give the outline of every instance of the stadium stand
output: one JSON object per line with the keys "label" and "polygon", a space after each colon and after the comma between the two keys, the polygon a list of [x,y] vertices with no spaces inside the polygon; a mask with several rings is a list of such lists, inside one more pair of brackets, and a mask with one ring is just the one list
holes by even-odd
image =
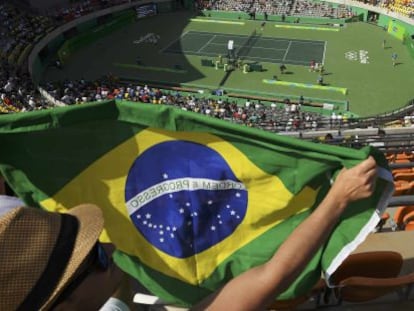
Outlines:
{"label": "stadium stand", "polygon": [[57,9],[49,15],[44,15],[36,14],[15,6],[8,2],[4,2],[0,3],[0,100],[0,113],[9,113],[54,107],[53,103],[42,96],[39,91],[34,85],[27,71],[27,58],[34,45],[43,37],[58,26],[70,20],[95,11],[128,2],[124,0],[99,1],[93,0],[91,1],[84,1],[79,4],[73,4],[67,7]]}
{"label": "stadium stand", "polygon": [[381,1],[379,2],[379,6],[400,14],[407,17],[412,18],[414,14],[414,5],[413,1],[405,0],[384,0],[386,1]]}
{"label": "stadium stand", "polygon": [[225,0],[219,0],[212,3],[204,1],[199,4],[201,9],[228,11],[253,12],[257,14],[262,14],[266,12],[269,15],[305,16],[341,18],[351,17],[352,13],[346,6],[342,5],[335,7],[331,4],[327,2],[319,2],[303,0],[284,0],[262,1],[247,1]]}
{"label": "stadium stand", "polygon": [[[247,1],[225,0],[218,0],[216,1],[198,1],[198,7],[201,9],[212,10],[233,11],[244,12],[248,13],[252,11],[259,14],[263,14],[265,12],[270,15],[303,16],[324,17],[341,18],[345,18],[354,16],[353,12],[345,5],[334,6],[327,2],[323,2],[303,0],[279,0],[267,1],[253,0]],[[414,2],[407,0],[384,0],[378,1],[369,1],[370,5],[373,5],[401,15],[410,18],[414,18]],[[358,0],[359,2],[368,3],[367,1]]]}

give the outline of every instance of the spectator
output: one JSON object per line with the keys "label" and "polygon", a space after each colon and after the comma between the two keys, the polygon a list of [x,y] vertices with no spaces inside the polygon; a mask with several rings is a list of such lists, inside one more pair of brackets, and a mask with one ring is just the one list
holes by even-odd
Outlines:
{"label": "spectator", "polygon": [[[97,206],[85,204],[71,209],[65,214],[51,213],[39,209],[26,207],[10,207],[6,208],[3,203],[0,207],[0,261],[2,265],[0,272],[0,278],[5,286],[0,286],[0,299],[2,303],[2,308],[7,309],[37,310],[42,309],[89,310],[98,310],[104,303],[121,305],[125,308],[118,310],[128,310],[126,304],[116,298],[107,301],[116,291],[123,279],[123,274],[115,265],[111,258],[112,247],[98,243],[98,238],[103,228],[103,219],[101,210]],[[125,297],[129,302],[132,297],[130,290]]]}

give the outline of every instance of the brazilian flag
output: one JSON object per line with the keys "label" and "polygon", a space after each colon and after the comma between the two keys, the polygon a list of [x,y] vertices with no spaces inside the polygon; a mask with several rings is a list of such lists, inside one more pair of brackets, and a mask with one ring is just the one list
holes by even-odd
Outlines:
{"label": "brazilian flag", "polygon": [[343,166],[350,167],[373,155],[381,169],[375,192],[371,198],[357,202],[347,210],[328,241],[317,253],[291,287],[277,299],[292,298],[309,290],[320,277],[322,271],[331,274],[347,255],[361,243],[378,222],[392,192],[392,178],[383,155],[370,147],[358,150],[308,142],[247,127],[167,106],[118,101],[109,101],[4,116],[0,116],[0,171],[13,189],[27,204],[49,210],[62,212],[82,203],[94,203],[102,209],[105,219],[105,230],[101,237],[101,241],[110,241],[118,247],[114,258],[119,266],[137,279],[152,292],[165,301],[182,306],[192,305],[240,273],[267,261],[291,232],[308,216],[324,197],[337,173]]}

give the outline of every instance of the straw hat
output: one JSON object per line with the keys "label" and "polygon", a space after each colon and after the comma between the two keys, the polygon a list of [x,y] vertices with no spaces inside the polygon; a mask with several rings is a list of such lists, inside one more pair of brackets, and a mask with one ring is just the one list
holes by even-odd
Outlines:
{"label": "straw hat", "polygon": [[103,227],[103,216],[101,210],[96,205],[84,204],[71,209],[65,214],[53,213],[34,208],[22,207],[16,208],[0,217],[0,305],[2,310],[12,310],[29,305],[33,309],[43,309],[49,307],[62,292],[65,287],[71,280],[76,271],[97,241]]}

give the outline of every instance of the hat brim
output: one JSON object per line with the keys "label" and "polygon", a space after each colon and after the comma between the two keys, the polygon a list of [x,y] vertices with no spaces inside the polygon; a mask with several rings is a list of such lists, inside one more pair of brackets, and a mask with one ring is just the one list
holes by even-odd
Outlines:
{"label": "hat brim", "polygon": [[52,294],[43,306],[42,309],[48,309],[70,282],[78,269],[91,250],[98,240],[104,226],[104,218],[101,209],[95,205],[91,204],[82,204],[68,210],[67,213],[77,218],[79,223],[79,227],[74,246],[73,251],[66,268],[55,289]]}

